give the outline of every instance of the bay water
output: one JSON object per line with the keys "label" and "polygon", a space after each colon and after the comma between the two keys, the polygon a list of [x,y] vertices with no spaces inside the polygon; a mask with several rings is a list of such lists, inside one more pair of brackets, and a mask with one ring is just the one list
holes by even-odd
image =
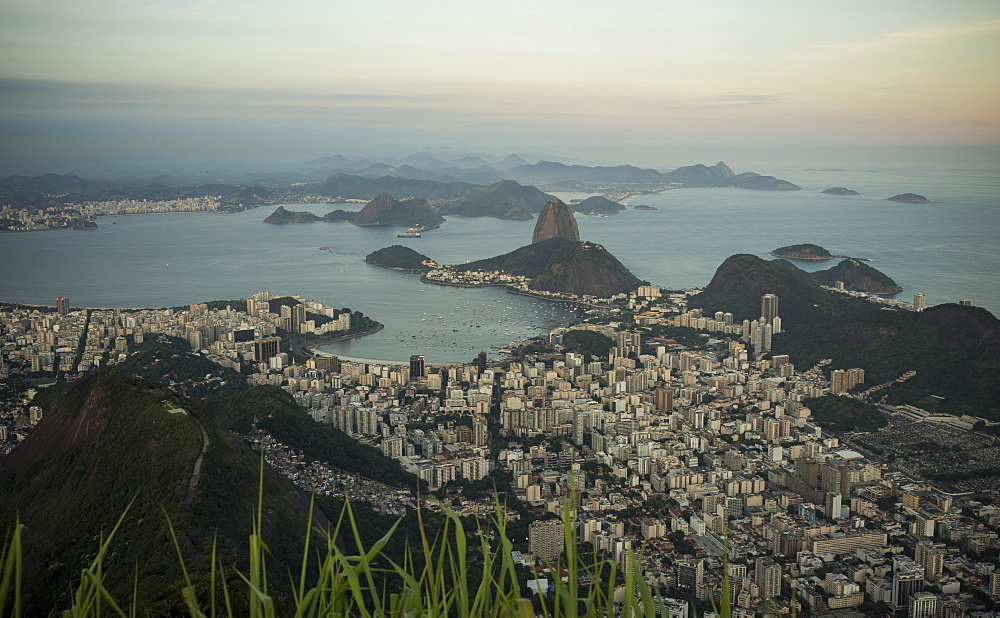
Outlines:
{"label": "bay water", "polygon": [[[530,242],[534,222],[455,217],[417,239],[398,239],[401,228],[356,227],[348,223],[263,224],[274,206],[230,214],[190,213],[103,217],[94,231],[63,230],[0,234],[0,300],[53,305],[57,296],[67,296],[74,307],[169,307],[216,299],[243,298],[259,290],[300,295],[337,307],[351,307],[386,325],[383,332],[327,346],[325,351],[349,356],[404,361],[412,354],[424,354],[430,362],[467,362],[481,350],[491,350],[576,319],[568,308],[495,289],[453,288],[420,283],[418,275],[387,270],[362,262],[366,254],[393,244],[404,244],[442,263],[459,263],[505,253]],[[706,286],[720,263],[734,253],[750,253],[769,259],[767,252],[784,245],[814,242],[833,253],[865,258],[905,289],[899,296],[910,301],[914,293],[926,293],[928,306],[970,297],[974,304],[1000,314],[1000,182],[993,169],[955,170],[924,169],[813,171],[801,167],[769,168],[767,172],[800,185],[803,191],[779,192],[715,188],[673,190],[631,198],[627,203],[650,205],[655,211],[628,210],[611,216],[577,216],[581,238],[602,244],[639,277],[672,290]],[[359,210],[360,204],[285,205],[321,215],[335,208]],[[884,199],[905,191],[926,195],[930,204],[892,203]],[[838,185],[859,191],[859,196],[826,195],[821,190]],[[807,271],[828,268],[838,261],[794,262]],[[566,200],[583,195],[555,193]]]}

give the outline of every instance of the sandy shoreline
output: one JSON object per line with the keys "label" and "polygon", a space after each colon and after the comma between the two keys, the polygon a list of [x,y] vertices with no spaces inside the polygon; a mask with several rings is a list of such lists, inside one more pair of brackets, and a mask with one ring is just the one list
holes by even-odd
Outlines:
{"label": "sandy shoreline", "polygon": [[[334,354],[315,349],[309,350],[317,356],[328,357],[336,357],[342,360],[357,363],[395,365],[408,365],[410,360],[397,360],[375,359]],[[425,366],[438,367],[447,367],[458,366],[472,363],[471,359],[468,363],[456,362],[439,362],[425,361]]]}

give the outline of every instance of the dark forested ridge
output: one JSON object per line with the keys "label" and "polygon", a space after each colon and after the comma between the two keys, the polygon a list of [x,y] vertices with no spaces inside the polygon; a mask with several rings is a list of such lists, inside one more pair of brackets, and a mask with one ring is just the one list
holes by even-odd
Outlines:
{"label": "dark forested ridge", "polygon": [[[1000,320],[982,308],[946,304],[933,307],[921,313],[875,310],[834,320],[821,326],[800,327],[774,337],[774,351],[789,354],[796,365],[809,367],[823,358],[833,358],[831,369],[860,367],[866,370],[866,385],[894,382],[887,390],[889,403],[915,405],[929,410],[958,414],[969,414],[1000,420],[1000,383],[995,378],[1000,372]],[[900,383],[894,381],[904,373],[915,369],[916,375]]]}
{"label": "dark forested ridge", "polygon": [[[190,570],[198,577],[207,571],[213,540],[223,561],[246,566],[247,541],[256,507],[261,460],[241,441],[206,418],[198,404],[165,387],[110,368],[80,379],[50,410],[34,432],[0,463],[0,516],[7,525],[17,517],[24,523],[25,569],[26,615],[47,615],[52,607],[67,607],[71,583],[80,577],[80,568],[94,556],[102,533],[107,534],[135,498],[111,545],[104,582],[118,599],[129,599],[135,583],[142,601],[153,604],[183,578],[167,525],[169,516]],[[264,468],[264,525],[272,555],[281,564],[292,565],[292,557],[303,548],[309,500],[286,479]],[[185,508],[195,462],[204,453],[198,481]],[[318,513],[316,524],[323,529],[329,524],[324,516]]]}

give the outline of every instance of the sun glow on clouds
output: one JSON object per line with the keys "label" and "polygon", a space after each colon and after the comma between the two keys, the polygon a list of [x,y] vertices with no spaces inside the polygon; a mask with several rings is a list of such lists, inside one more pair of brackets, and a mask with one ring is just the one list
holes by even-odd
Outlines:
{"label": "sun glow on clouds", "polygon": [[961,3],[945,8],[929,2],[844,3],[823,8],[790,2],[713,5],[638,1],[512,2],[488,6],[447,0],[357,3],[299,0],[280,3],[209,1],[40,0],[0,3],[0,55],[0,124],[29,117],[35,122],[127,118],[176,123],[187,118],[241,120],[259,136],[291,126],[441,132],[440,143],[456,132],[519,133],[554,137],[620,134],[621,142],[672,139],[779,143],[888,142],[996,143],[1000,137],[995,101],[1000,93],[1000,10],[988,4]]}

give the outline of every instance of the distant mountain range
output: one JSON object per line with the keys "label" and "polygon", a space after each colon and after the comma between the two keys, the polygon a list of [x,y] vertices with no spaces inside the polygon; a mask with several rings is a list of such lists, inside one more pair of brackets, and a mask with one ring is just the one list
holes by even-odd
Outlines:
{"label": "distant mountain range", "polygon": [[[644,188],[726,186],[766,190],[798,190],[796,184],[751,172],[736,174],[722,162],[713,166],[695,165],[682,167],[667,173],[633,166],[591,166],[544,159],[530,163],[528,155],[509,155],[503,158],[480,154],[449,152],[447,161],[423,151],[400,159],[375,160],[334,155],[309,161],[299,175],[287,173],[234,175],[207,173],[180,178],[172,175],[161,175],[145,181],[131,181],[86,179],[74,174],[47,174],[39,176],[10,176],[0,180],[0,204],[29,209],[122,199],[160,201],[211,196],[227,207],[241,208],[295,201],[307,196],[321,196],[371,199],[383,193],[398,199],[418,197],[430,200],[461,201],[442,209],[443,214],[522,219],[535,212],[551,197],[535,189],[514,196],[515,188],[536,184],[560,189],[607,190],[608,186]],[[613,212],[605,205],[580,212]],[[191,182],[200,177],[210,182]]]}
{"label": "distant mountain range", "polygon": [[438,210],[445,215],[468,216],[489,216],[504,219],[530,219],[553,197],[533,187],[521,185],[514,181],[501,181],[484,187],[467,183],[441,183],[425,180],[416,180],[387,176],[376,179],[368,179],[357,176],[337,173],[332,175],[316,190],[323,195],[348,199],[371,199],[383,194],[399,199],[411,197],[437,201]]}
{"label": "distant mountain range", "polygon": [[418,153],[391,163],[372,161],[368,159],[354,160],[339,156],[314,160],[310,164],[324,162],[336,173],[372,179],[380,179],[388,176],[413,180],[426,180],[444,183],[465,182],[476,184],[492,184],[502,179],[515,180],[523,184],[531,184],[573,186],[592,184],[604,184],[655,187],[674,185],[695,187],[722,186],[764,190],[800,190],[798,186],[786,181],[752,172],[736,174],[723,161],[711,166],[699,164],[681,167],[667,173],[628,165],[609,166],[590,166],[545,160],[530,164],[515,154],[492,166],[483,159],[469,156],[447,163],[423,153]]}
{"label": "distant mountain range", "polygon": [[786,181],[752,172],[736,174],[722,161],[711,167],[700,164],[681,167],[666,173],[651,169],[643,169],[628,165],[609,167],[591,167],[543,161],[537,164],[521,166],[510,170],[507,175],[522,182],[537,183],[579,182],[588,183],[611,183],[660,186],[671,185],[693,187],[715,186],[722,187],[734,187],[763,190],[801,190],[798,186]]}

